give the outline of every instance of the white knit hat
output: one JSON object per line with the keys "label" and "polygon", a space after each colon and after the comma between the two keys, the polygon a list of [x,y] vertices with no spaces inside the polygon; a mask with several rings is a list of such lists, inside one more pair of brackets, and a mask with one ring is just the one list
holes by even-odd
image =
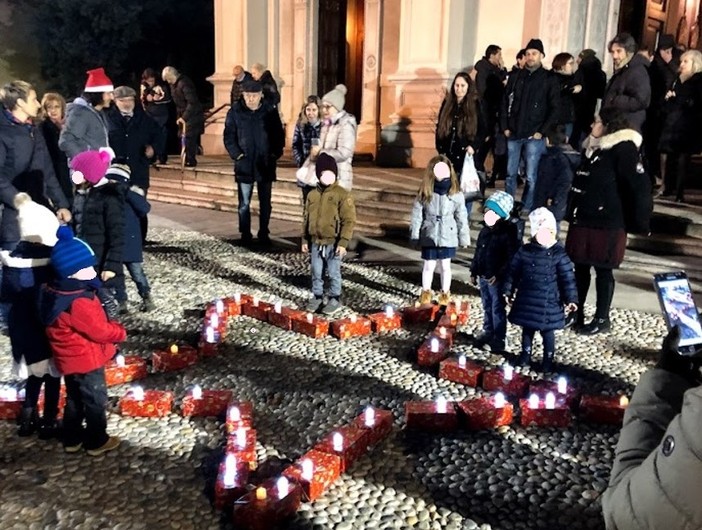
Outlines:
{"label": "white knit hat", "polygon": [[540,207],[529,214],[530,229],[532,237],[536,237],[536,235],[541,228],[547,228],[555,235],[557,231],[557,224],[554,216],[551,211],[544,207]]}
{"label": "white knit hat", "polygon": [[28,194],[23,192],[17,194],[14,199],[14,205],[18,212],[18,221],[21,240],[35,243],[39,243],[48,246],[53,247],[57,240],[56,233],[59,227],[59,222],[55,214],[47,208],[33,201]]}
{"label": "white knit hat", "polygon": [[333,106],[339,111],[343,110],[345,105],[345,96],[347,92],[347,87],[342,84],[337,84],[334,89],[324,95],[322,99],[323,102],[328,102]]}

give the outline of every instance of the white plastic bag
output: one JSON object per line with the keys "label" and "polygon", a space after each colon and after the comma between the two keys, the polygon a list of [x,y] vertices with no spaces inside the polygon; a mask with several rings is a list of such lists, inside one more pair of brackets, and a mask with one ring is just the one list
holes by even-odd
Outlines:
{"label": "white plastic bag", "polygon": [[480,179],[474,164],[474,160],[472,155],[466,153],[464,160],[460,182],[460,189],[466,200],[474,200],[482,197],[480,186]]}
{"label": "white plastic bag", "polygon": [[318,181],[316,174],[316,170],[315,163],[308,158],[300,168],[296,172],[296,178],[298,185],[303,186],[316,186]]}

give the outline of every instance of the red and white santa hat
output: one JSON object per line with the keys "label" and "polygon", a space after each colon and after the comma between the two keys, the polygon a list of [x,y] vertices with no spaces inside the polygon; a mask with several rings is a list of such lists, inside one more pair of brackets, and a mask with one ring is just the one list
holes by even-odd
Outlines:
{"label": "red and white santa hat", "polygon": [[87,71],[88,76],[84,90],[84,92],[110,92],[114,90],[114,87],[112,82],[106,74],[103,67],[98,68]]}

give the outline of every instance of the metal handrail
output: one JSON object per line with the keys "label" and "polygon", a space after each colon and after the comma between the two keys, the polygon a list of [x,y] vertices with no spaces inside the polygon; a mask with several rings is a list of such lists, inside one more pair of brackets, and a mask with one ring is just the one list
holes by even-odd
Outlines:
{"label": "metal handrail", "polygon": [[229,102],[221,105],[215,109],[205,113],[205,119],[204,128],[206,128],[210,125],[216,122],[216,119],[211,119],[216,115],[222,110],[226,108],[231,106]]}

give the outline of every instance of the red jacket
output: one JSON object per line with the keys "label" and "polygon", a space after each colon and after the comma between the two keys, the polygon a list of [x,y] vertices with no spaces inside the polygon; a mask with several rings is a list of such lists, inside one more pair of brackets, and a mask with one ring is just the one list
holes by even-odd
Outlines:
{"label": "red jacket", "polygon": [[47,326],[46,331],[54,356],[55,363],[59,371],[64,375],[79,374],[84,374],[102,367],[116,354],[115,344],[126,340],[126,330],[122,325],[116,322],[109,321],[97,296],[90,297],[78,297],[73,300],[68,310],[60,313],[57,318]]}

